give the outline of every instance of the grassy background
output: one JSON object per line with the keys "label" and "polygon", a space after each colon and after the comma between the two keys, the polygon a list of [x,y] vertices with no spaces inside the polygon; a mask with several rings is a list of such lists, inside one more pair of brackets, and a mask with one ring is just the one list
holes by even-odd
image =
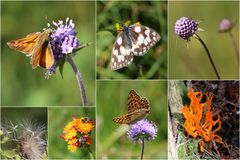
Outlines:
{"label": "grassy background", "polygon": [[152,121],[156,123],[158,127],[158,131],[156,140],[150,141],[146,141],[145,146],[145,151],[144,158],[150,159],[155,158],[167,158],[167,85],[166,81],[150,81],[152,82],[144,81],[129,81],[125,82],[115,81],[97,81],[97,88],[99,92],[97,94],[97,115],[98,119],[97,144],[98,145],[97,156],[99,158],[123,158],[127,159],[136,158],[140,158],[141,144],[130,141],[127,137],[126,132],[129,126],[117,124],[112,121],[112,118],[127,113],[127,98],[129,93],[132,88],[142,97],[146,97],[149,101],[151,109],[147,119]]}
{"label": "grassy background", "polygon": [[[48,131],[49,137],[49,158],[54,159],[88,159],[90,158],[86,148],[77,149],[75,152],[70,152],[67,147],[67,144],[64,139],[63,139],[58,136],[62,136],[64,127],[68,124],[68,122],[72,121],[72,115],[74,115],[78,118],[87,116],[94,120],[95,122],[95,107],[89,107],[83,108],[75,107],[61,108],[61,109],[52,107],[50,108],[49,109],[49,133]],[[95,152],[95,127],[94,129],[91,133],[92,142],[91,147],[90,147],[94,154]]]}
{"label": "grassy background", "polygon": [[[7,41],[24,37],[30,33],[40,31],[53,21],[64,20],[68,17],[73,19],[79,40],[84,43],[89,42],[94,42],[95,36],[95,32],[94,25],[95,21],[94,16],[94,2],[1,2],[2,7],[1,14],[1,39],[2,45],[1,49],[2,65],[2,92],[1,97],[2,101],[2,105],[42,106],[47,105],[82,105],[81,100],[75,76],[73,71],[68,63],[65,64],[63,74],[64,78],[62,78],[58,70],[56,74],[52,76],[47,81],[44,77],[46,70],[39,68],[33,70],[28,62],[31,60],[21,53],[11,49],[6,45]],[[86,91],[90,105],[95,105],[95,96],[95,53],[94,44],[78,52],[76,56],[73,58],[79,69],[83,77]],[[47,21],[45,18],[47,15]]]}
{"label": "grassy background", "polygon": [[[98,1],[97,4],[97,70],[97,78],[102,79],[134,79],[138,78],[147,79],[165,79],[167,76],[167,2],[141,1],[142,2],[132,1]],[[128,67],[115,71],[111,71],[110,66],[110,62],[113,45],[116,39],[116,36],[107,31],[102,31],[105,29],[110,29],[114,30],[115,24],[118,23],[124,24],[128,20],[132,21],[132,23],[139,22],[143,25],[147,26],[153,29],[161,35],[161,40],[153,48],[148,51],[146,55],[138,57],[135,56],[134,59],[133,64]]]}
{"label": "grassy background", "polygon": [[216,76],[203,47],[197,39],[192,38],[189,50],[186,46],[186,42],[182,39],[176,36],[174,30],[175,22],[180,18],[184,16],[189,17],[193,19],[199,21],[203,21],[199,24],[199,28],[206,30],[203,32],[197,31],[197,33],[203,40],[207,45],[217,69],[222,79],[238,79],[239,68],[237,62],[236,54],[231,40],[227,33],[218,33],[218,26],[220,21],[224,18],[228,18],[237,23],[236,24],[232,31],[237,44],[239,44],[239,2],[216,1],[194,2],[179,2],[173,1],[169,3],[169,72],[170,79],[216,79]]}

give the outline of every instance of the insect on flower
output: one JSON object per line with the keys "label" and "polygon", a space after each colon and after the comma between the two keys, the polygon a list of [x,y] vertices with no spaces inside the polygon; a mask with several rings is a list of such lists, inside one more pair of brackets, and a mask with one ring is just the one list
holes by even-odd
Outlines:
{"label": "insect on flower", "polygon": [[150,109],[149,104],[147,99],[145,98],[140,97],[134,90],[131,90],[128,96],[128,113],[114,118],[113,119],[114,122],[122,124],[133,124],[133,123],[142,119],[146,117],[150,111]]}
{"label": "insect on flower", "polygon": [[161,37],[160,36],[157,32],[150,28],[146,26],[141,25],[139,22],[132,25],[129,25],[129,21],[122,25],[116,24],[116,29],[118,33],[119,33],[115,42],[113,46],[111,61],[111,68],[112,70],[116,70],[121,68],[126,67],[131,64],[133,60],[133,56],[142,56],[152,47],[159,41]]}
{"label": "insect on flower", "polygon": [[88,147],[91,145],[92,141],[91,137],[91,132],[94,128],[94,122],[91,118],[87,117],[83,117],[77,118],[76,116],[72,116],[72,118],[73,120],[68,123],[64,128],[64,134],[59,137],[62,138],[66,141],[68,145],[68,149],[72,152],[76,151],[78,149],[76,148],[81,148]]}
{"label": "insect on flower", "polygon": [[12,40],[6,43],[11,48],[16,50],[17,51],[24,53],[25,55],[30,57],[30,63],[32,66],[32,68],[37,68],[35,67],[40,66],[47,69],[50,69],[54,63],[54,58],[53,53],[49,39],[49,35],[50,35],[52,31],[50,28],[46,29],[42,32],[36,32],[28,34],[25,38],[18,39],[16,40]]}

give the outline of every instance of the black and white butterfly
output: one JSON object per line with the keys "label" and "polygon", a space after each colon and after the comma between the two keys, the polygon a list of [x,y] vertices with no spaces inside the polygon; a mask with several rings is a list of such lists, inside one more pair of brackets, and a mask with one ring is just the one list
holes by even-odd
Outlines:
{"label": "black and white butterfly", "polygon": [[116,70],[127,66],[131,64],[134,56],[142,56],[152,47],[159,41],[161,37],[160,36],[157,32],[150,28],[145,26],[141,25],[137,23],[129,26],[122,25],[120,33],[118,35],[113,47],[111,61],[111,68],[112,70]]}

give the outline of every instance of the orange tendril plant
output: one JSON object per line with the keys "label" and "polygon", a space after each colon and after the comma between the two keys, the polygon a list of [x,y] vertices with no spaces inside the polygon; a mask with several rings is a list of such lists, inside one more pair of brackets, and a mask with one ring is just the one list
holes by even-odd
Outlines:
{"label": "orange tendril plant", "polygon": [[69,151],[74,152],[78,149],[76,148],[87,148],[89,152],[91,157],[93,156],[91,150],[90,151],[90,146],[92,142],[91,136],[91,132],[94,128],[94,121],[88,117],[83,117],[77,118],[76,116],[72,116],[72,121],[69,122],[64,128],[63,135],[60,136],[60,138],[63,138],[67,142]]}
{"label": "orange tendril plant", "polygon": [[[213,114],[211,110],[211,108],[213,96],[209,96],[208,92],[206,95],[207,99],[205,103],[201,103],[201,100],[203,96],[203,93],[199,92],[194,92],[193,88],[190,88],[188,92],[188,96],[191,101],[190,106],[184,105],[180,112],[184,115],[185,121],[183,127],[185,128],[186,132],[194,138],[200,137],[201,139],[199,143],[199,147],[201,152],[204,152],[204,146],[205,142],[210,142],[215,141],[218,143],[223,144],[222,139],[219,135],[215,133],[221,129],[221,121],[219,113],[217,113],[217,119],[213,121]],[[214,128],[215,126],[219,126],[217,128],[213,130],[213,126]]]}

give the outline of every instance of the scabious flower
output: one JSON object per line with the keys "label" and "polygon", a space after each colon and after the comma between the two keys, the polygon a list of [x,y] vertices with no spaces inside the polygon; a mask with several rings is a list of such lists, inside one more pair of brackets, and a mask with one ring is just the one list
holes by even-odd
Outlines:
{"label": "scabious flower", "polygon": [[157,131],[158,129],[156,125],[154,125],[156,124],[145,119],[138,121],[132,125],[129,131],[127,132],[128,138],[136,142],[137,141],[140,139],[153,140],[157,137]]}
{"label": "scabious flower", "polygon": [[213,61],[209,51],[206,45],[202,39],[196,33],[197,30],[201,31],[205,31],[202,29],[198,28],[198,24],[201,22],[198,22],[189,18],[185,17],[183,17],[176,21],[175,26],[175,31],[176,35],[180,37],[185,40],[189,41],[191,37],[194,37],[199,40],[199,41],[203,46],[206,52],[210,62],[215,72],[218,79],[220,79],[220,77]]}
{"label": "scabious flower", "polygon": [[176,21],[175,26],[175,31],[176,35],[177,35],[182,38],[186,40],[187,40],[192,36],[193,36],[196,31],[198,30],[198,26],[199,22],[198,22],[186,17],[184,17],[180,18],[180,19]]}
{"label": "scabious flower", "polygon": [[62,20],[57,21],[59,22],[54,22],[53,20],[53,25],[57,28],[55,29],[54,29],[50,37],[51,38],[50,42],[52,47],[53,52],[55,61],[55,63],[51,68],[50,70],[54,73],[55,73],[57,63],[62,59],[68,54],[73,52],[73,50],[78,48],[80,44],[80,43],[77,37],[77,33],[75,30],[75,26],[73,22],[67,18],[65,24],[64,24]]}
{"label": "scabious flower", "polygon": [[67,124],[64,128],[64,134],[61,136],[59,137],[64,138],[68,145],[68,149],[72,152],[76,151],[78,147],[79,148],[87,146],[90,146],[92,141],[90,135],[94,127],[94,122],[88,117],[83,117],[77,118],[76,116],[72,116],[72,118],[73,120]]}
{"label": "scabious flower", "polygon": [[227,19],[222,19],[220,23],[219,24],[219,32],[227,32],[231,30],[233,26],[233,22],[231,20]]}

